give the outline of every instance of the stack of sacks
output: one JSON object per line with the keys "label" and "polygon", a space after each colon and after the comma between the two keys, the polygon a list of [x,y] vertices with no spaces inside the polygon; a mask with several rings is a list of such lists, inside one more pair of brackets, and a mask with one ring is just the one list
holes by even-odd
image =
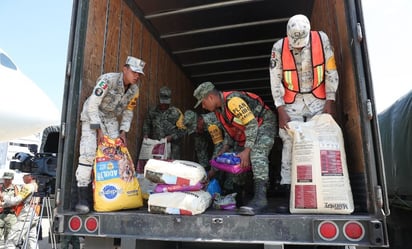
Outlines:
{"label": "stack of sacks", "polygon": [[152,213],[178,214],[187,215],[194,215],[202,213],[211,205],[212,197],[208,192],[202,190],[203,186],[202,182],[207,178],[206,171],[200,164],[193,162],[180,160],[168,161],[153,159],[149,159],[144,170],[144,177],[152,182],[157,184],[152,194],[150,194],[148,201],[148,211]]}

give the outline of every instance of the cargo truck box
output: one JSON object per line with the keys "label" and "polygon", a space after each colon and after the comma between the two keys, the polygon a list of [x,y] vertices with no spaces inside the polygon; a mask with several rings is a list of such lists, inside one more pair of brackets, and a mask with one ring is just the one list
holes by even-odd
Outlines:
{"label": "cargo truck box", "polygon": [[[188,1],[144,0],[74,0],[70,40],[68,50],[64,98],[62,113],[62,131],[59,143],[58,170],[56,180],[56,198],[59,203],[55,220],[55,231],[61,234],[85,236],[86,248],[112,248],[116,245],[126,248],[281,248],[300,245],[317,246],[388,247],[386,217],[389,213],[380,141],[374,104],[374,97],[361,4],[359,0],[235,0],[231,1],[209,0]],[[119,71],[129,54],[146,61],[145,74],[140,83],[140,95],[128,139],[128,149],[136,161],[142,139],[142,122],[149,107],[158,104],[158,91],[164,84],[172,89],[173,96],[172,103],[183,111],[194,108],[195,100],[192,92],[198,84],[205,81],[213,81],[219,90],[239,90],[257,93],[276,114],[270,90],[269,67],[270,52],[274,42],[286,36],[286,24],[289,18],[296,14],[304,14],[310,19],[313,30],[322,30],[328,34],[334,49],[340,80],[336,101],[337,111],[335,119],[341,128],[344,137],[347,164],[354,204],[354,212],[350,214],[283,214],[275,212],[275,205],[289,199],[281,193],[279,183],[281,141],[277,136],[270,158],[270,169],[269,208],[264,214],[248,217],[237,215],[235,211],[209,209],[202,214],[191,216],[152,214],[145,208],[114,212],[92,212],[86,215],[78,215],[72,211],[73,205],[80,130],[79,115],[84,101],[90,94],[97,78],[102,73]],[[194,160],[194,154],[189,139],[184,139],[183,160]]]}

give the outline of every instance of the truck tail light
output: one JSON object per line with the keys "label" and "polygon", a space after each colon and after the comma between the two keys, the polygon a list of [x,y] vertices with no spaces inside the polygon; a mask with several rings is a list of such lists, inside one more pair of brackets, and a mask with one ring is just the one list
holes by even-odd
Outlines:
{"label": "truck tail light", "polygon": [[88,231],[86,232],[92,233],[96,231],[98,227],[98,221],[96,217],[92,216],[90,217],[88,217],[85,221],[85,229]]}
{"label": "truck tail light", "polygon": [[327,241],[331,241],[334,240],[338,237],[339,233],[339,229],[336,223],[331,221],[324,221],[320,223],[318,227],[318,233],[321,238]]}
{"label": "truck tail light", "polygon": [[74,232],[78,232],[81,229],[82,225],[82,221],[80,217],[78,216],[74,216],[69,219],[69,227],[70,231]]}
{"label": "truck tail light", "polygon": [[344,235],[348,240],[353,241],[359,241],[363,238],[365,234],[365,230],[362,224],[356,221],[349,221],[345,223],[343,227]]}

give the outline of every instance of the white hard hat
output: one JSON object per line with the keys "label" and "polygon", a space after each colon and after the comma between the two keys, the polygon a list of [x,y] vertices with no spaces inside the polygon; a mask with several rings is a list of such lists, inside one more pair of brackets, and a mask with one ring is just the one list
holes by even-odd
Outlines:
{"label": "white hard hat", "polygon": [[311,28],[310,23],[307,17],[301,14],[299,14],[290,18],[287,24],[287,35],[290,43],[292,47],[297,48],[301,48],[307,45],[309,41],[310,33]]}

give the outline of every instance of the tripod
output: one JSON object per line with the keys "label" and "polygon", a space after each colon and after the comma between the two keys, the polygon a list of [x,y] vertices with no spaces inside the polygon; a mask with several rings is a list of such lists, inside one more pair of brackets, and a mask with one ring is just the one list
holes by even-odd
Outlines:
{"label": "tripod", "polygon": [[[29,211],[25,218],[19,237],[20,244],[16,248],[23,249],[27,249],[29,242],[31,230],[35,225],[36,231],[36,244],[38,244],[38,240],[40,235],[41,229],[41,224],[45,213],[49,224],[49,228],[53,227],[52,226],[53,218],[53,209],[51,203],[50,197],[51,196],[47,195],[41,198],[41,205],[40,202],[34,201],[31,202]],[[49,232],[52,249],[57,249],[57,244],[56,237],[51,228]],[[38,193],[33,196],[32,200],[38,199]]]}

